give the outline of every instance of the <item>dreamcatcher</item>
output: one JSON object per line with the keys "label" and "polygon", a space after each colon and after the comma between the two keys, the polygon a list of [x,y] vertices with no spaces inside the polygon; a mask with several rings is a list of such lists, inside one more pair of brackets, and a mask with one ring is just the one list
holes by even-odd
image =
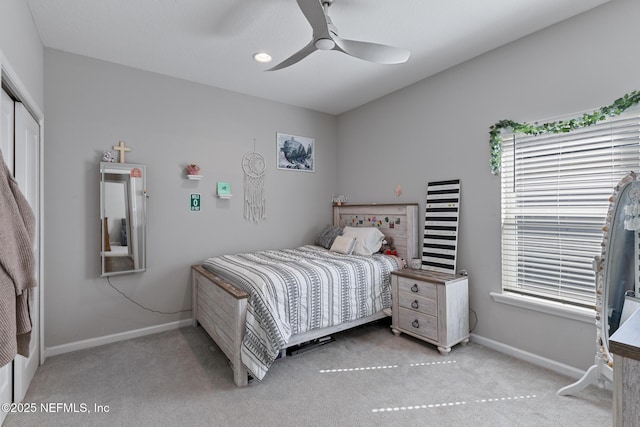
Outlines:
{"label": "dreamcatcher", "polygon": [[244,155],[242,165],[244,172],[244,219],[258,223],[257,222],[266,218],[265,211],[264,178],[266,166],[264,159],[260,154],[254,151]]}

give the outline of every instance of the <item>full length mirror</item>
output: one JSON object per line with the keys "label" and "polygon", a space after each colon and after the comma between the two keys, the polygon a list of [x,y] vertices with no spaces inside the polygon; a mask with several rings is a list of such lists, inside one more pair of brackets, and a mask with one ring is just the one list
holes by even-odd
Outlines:
{"label": "full length mirror", "polygon": [[101,240],[101,276],[105,276],[141,272],[146,269],[146,169],[144,165],[134,164],[100,162],[100,208]]}
{"label": "full length mirror", "polygon": [[597,344],[595,362],[578,381],[559,390],[558,394],[563,395],[574,394],[589,385],[607,381],[613,382],[613,358],[609,350],[609,338],[640,305],[640,301],[637,297],[640,283],[638,279],[640,272],[639,262],[640,252],[640,176],[633,172],[627,175],[614,187],[603,231],[602,251],[601,256],[596,257],[594,264],[596,276],[596,312]]}
{"label": "full length mirror", "polygon": [[636,203],[631,196],[636,190],[638,182],[634,179],[622,183],[617,197],[610,210],[611,214],[611,221],[608,227],[609,234],[608,239],[604,244],[608,245],[603,273],[604,279],[602,290],[604,312],[601,319],[603,323],[602,333],[605,347],[608,352],[608,339],[619,327],[621,323],[627,295],[631,292],[635,292],[636,264],[633,259],[637,257],[637,252],[634,248],[634,243],[637,239],[637,232],[628,226],[630,215],[625,214],[629,207]]}

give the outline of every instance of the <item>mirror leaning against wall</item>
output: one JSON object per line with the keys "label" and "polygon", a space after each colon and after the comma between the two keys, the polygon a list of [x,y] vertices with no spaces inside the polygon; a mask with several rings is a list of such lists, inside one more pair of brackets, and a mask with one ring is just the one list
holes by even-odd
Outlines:
{"label": "mirror leaning against wall", "polygon": [[121,163],[100,162],[100,213],[101,243],[101,277],[107,276],[143,272],[146,268],[146,225],[147,209],[146,172],[145,165]]}

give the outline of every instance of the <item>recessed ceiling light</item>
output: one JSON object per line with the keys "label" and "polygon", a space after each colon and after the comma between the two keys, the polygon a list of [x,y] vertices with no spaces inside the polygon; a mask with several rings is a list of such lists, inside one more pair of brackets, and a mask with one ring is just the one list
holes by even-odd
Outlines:
{"label": "recessed ceiling light", "polygon": [[271,62],[272,58],[268,53],[264,52],[258,52],[253,55],[253,59],[258,62],[261,63],[266,63]]}

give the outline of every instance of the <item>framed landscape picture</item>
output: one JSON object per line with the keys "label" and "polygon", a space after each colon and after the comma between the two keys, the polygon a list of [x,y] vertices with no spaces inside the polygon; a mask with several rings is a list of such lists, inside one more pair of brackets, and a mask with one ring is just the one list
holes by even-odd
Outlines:
{"label": "framed landscape picture", "polygon": [[315,172],[315,161],[314,157],[315,153],[314,139],[312,138],[281,133],[277,133],[277,169],[310,172]]}

